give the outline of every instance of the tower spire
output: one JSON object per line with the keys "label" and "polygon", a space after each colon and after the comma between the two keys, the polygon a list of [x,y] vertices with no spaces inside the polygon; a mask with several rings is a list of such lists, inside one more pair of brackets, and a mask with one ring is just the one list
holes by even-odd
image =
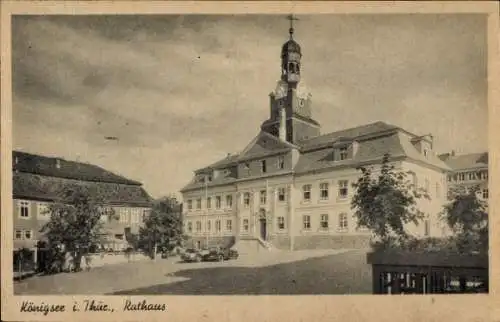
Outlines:
{"label": "tower spire", "polygon": [[290,33],[290,39],[293,39],[294,28],[293,27],[293,21],[296,20],[300,20],[292,14],[291,14],[287,16],[287,18],[290,22],[289,35]]}

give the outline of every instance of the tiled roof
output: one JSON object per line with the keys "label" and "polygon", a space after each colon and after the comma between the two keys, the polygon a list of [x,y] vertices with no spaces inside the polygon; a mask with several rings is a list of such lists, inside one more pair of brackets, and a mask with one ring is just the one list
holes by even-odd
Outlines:
{"label": "tiled roof", "polygon": [[488,167],[488,155],[487,151],[482,153],[474,153],[451,156],[447,154],[445,155],[440,155],[440,159],[444,161],[451,169],[456,170],[475,169]]}
{"label": "tiled roof", "polygon": [[17,151],[13,151],[13,169],[22,172],[30,173],[53,177],[72,179],[76,180],[118,183],[132,185],[141,185],[140,182],[134,181],[106,170],[98,166],[86,163],[65,160],[60,158],[50,157],[21,152]]}
{"label": "tiled roof", "polygon": [[307,149],[326,144],[329,144],[340,138],[345,139],[355,139],[364,136],[383,132],[393,130],[400,129],[399,127],[382,122],[373,123],[346,129],[329,133],[316,137],[305,140],[298,143],[301,147]]}
{"label": "tiled roof", "polygon": [[[410,142],[410,138],[417,136],[399,127],[382,122],[376,122],[369,124],[326,134],[300,142],[295,145],[289,144],[288,149],[295,147],[300,150],[300,157],[292,172],[300,174],[323,169],[339,167],[354,167],[364,163],[376,162],[381,160],[385,153],[389,153],[393,158],[403,157],[448,171],[450,167],[437,156],[431,153],[425,156]],[[261,153],[267,151],[268,154],[274,153],[278,150],[284,148],[280,145],[275,147],[262,147],[258,135],[240,155],[236,155],[229,159],[222,160],[215,164],[219,167],[244,159],[246,153],[254,151]],[[334,161],[332,148],[336,142],[350,142],[356,141],[358,145],[354,158],[340,161]],[[239,180],[230,176],[224,176],[212,181],[209,185],[227,184]],[[203,183],[192,182],[181,190],[194,189],[204,187]],[[258,179],[253,177],[248,179]],[[286,173],[290,173],[289,169]]]}
{"label": "tiled roof", "polygon": [[13,197],[18,198],[53,201],[59,200],[60,193],[65,189],[77,186],[83,186],[89,189],[91,193],[99,195],[109,204],[141,206],[149,206],[153,200],[141,186],[106,182],[84,181],[54,177],[22,172],[13,172]]}
{"label": "tiled roof", "polygon": [[356,166],[361,163],[364,162],[376,160],[382,158],[385,153],[389,153],[393,157],[404,156],[404,151],[400,144],[398,135],[396,133],[361,142],[360,141],[358,150],[354,157],[355,158],[338,161],[333,161],[333,150],[327,148],[305,153],[301,155],[295,169],[295,173],[301,173],[328,168],[350,166]]}

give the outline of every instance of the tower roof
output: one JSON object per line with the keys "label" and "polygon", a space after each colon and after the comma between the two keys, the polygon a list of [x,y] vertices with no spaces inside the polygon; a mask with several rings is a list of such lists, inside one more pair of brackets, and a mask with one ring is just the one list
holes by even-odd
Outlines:
{"label": "tower roof", "polygon": [[299,44],[293,39],[290,39],[283,45],[282,50],[282,57],[286,56],[289,53],[293,52],[297,53],[301,55],[301,48]]}

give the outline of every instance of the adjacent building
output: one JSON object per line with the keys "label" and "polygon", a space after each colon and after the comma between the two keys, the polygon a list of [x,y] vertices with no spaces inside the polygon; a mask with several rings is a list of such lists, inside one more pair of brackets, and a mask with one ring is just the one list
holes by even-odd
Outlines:
{"label": "adjacent building", "polygon": [[323,134],[320,123],[314,119],[312,96],[302,81],[302,48],[293,38],[294,29],[290,27],[290,38],[281,48],[281,76],[274,91],[269,96],[269,118],[263,122],[257,134],[238,154],[228,155],[217,162],[195,171],[192,181],[182,189],[185,231],[194,247],[200,247],[213,244],[230,246],[236,242],[238,249],[263,248],[297,249],[320,248],[355,248],[367,246],[370,238],[370,232],[363,228],[358,229],[350,202],[354,192],[352,185],[360,176],[359,166],[379,165],[385,153],[389,153],[396,168],[407,173],[414,185],[426,189],[431,199],[419,201],[419,207],[427,215],[420,225],[409,225],[409,229],[415,236],[439,236],[445,234],[445,228],[438,217],[446,198],[448,165],[440,159],[433,149],[434,139],[431,134],[418,135],[396,126],[381,121]]}
{"label": "adjacent building", "polygon": [[76,185],[84,186],[97,193],[104,198],[107,207],[114,209],[117,219],[110,219],[104,215],[102,219],[104,227],[102,245],[105,249],[120,250],[128,246],[127,237],[138,232],[144,218],[148,215],[151,205],[151,198],[143,188],[141,183],[120,176],[95,165],[65,160],[61,158],[44,156],[15,151],[13,151],[13,172],[14,250],[24,248],[32,249],[36,247],[38,241],[44,238],[39,230],[50,218],[47,208],[49,204],[58,200],[59,193],[66,188]]}
{"label": "adjacent building", "polygon": [[451,190],[457,187],[462,187],[466,189],[474,187],[478,187],[478,197],[484,200],[488,200],[489,191],[488,190],[488,152],[478,153],[456,154],[453,150],[451,153],[441,154],[439,157],[449,166],[451,170],[448,175],[447,179],[449,188]]}

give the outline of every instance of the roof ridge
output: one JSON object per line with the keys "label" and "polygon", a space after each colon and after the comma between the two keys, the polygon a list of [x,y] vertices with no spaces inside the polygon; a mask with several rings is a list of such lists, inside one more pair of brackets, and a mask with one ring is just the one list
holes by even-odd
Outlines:
{"label": "roof ridge", "polygon": [[367,124],[349,127],[334,131],[326,133],[323,134],[315,137],[309,138],[300,142],[302,144],[308,143],[310,141],[316,139],[320,137],[324,137],[335,133],[339,133],[344,132],[350,130],[366,128],[376,125],[384,125],[395,129],[400,127],[393,125],[383,121],[378,121]]}
{"label": "roof ridge", "polygon": [[[90,175],[93,179],[88,178],[84,179],[80,178],[76,175],[74,175],[75,178],[71,177],[72,173],[66,173],[62,172],[58,174],[56,172],[48,174],[41,172],[40,175],[50,176],[63,178],[67,178],[85,181],[97,181],[114,183],[118,183],[142,186],[142,183],[138,181],[130,179],[122,175],[106,169],[98,165],[92,163],[72,160],[65,159],[64,157],[54,156],[50,156],[15,150],[12,150],[13,156],[15,158],[14,162],[14,166],[17,165],[17,157],[27,156],[36,159],[40,162],[61,161],[73,167],[86,167],[89,169],[99,170],[102,173]],[[40,164],[34,164],[32,165],[34,172],[39,172],[35,170],[40,170]],[[23,171],[23,169],[17,169],[21,172],[31,173],[31,171]]]}

